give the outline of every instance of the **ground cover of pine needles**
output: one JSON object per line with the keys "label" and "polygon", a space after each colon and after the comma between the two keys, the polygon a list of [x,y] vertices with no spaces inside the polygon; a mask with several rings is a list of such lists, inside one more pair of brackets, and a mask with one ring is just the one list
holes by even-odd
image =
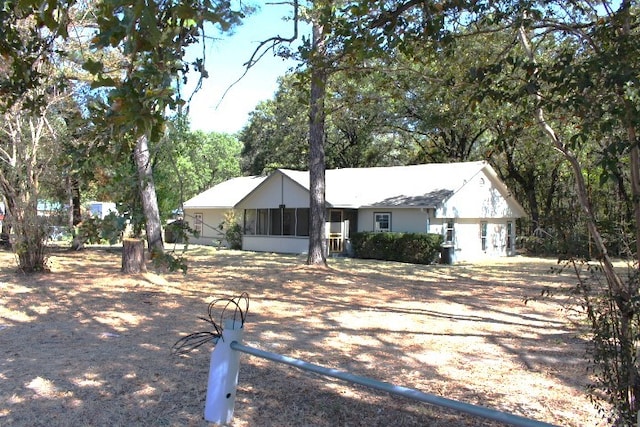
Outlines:
{"label": "ground cover of pine needles", "polygon": [[[353,259],[331,259],[327,269],[304,266],[305,257],[220,250],[198,246],[187,250],[188,274],[168,273],[121,274],[121,251],[115,247],[91,247],[83,251],[51,250],[50,273],[31,275],[17,274],[13,254],[0,251],[0,426],[207,426],[203,414],[211,345],[182,356],[171,354],[172,345],[186,334],[207,329],[207,305],[215,298],[231,298],[247,291],[250,303],[244,334],[244,344],[399,385],[564,426],[603,425],[584,392],[588,379],[585,354],[587,336],[576,314],[562,309],[557,300],[525,300],[540,293],[545,286],[557,291],[576,282],[569,273],[559,276],[549,272],[556,260],[515,257],[492,263],[426,266]],[[334,380],[243,354],[233,426],[493,426],[498,424]]]}

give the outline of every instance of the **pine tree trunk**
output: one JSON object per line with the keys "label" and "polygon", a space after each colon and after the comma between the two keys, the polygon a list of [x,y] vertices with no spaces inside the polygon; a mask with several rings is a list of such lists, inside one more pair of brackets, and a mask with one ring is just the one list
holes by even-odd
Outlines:
{"label": "pine tree trunk", "polygon": [[326,264],[325,235],[326,210],[325,205],[325,163],[324,140],[324,126],[325,120],[324,101],[327,77],[324,62],[325,53],[323,27],[314,22],[313,27],[313,46],[314,50],[311,63],[310,116],[309,142],[310,146],[309,162],[310,184],[310,226],[309,247],[307,264],[312,265]]}
{"label": "pine tree trunk", "polygon": [[152,171],[150,154],[148,144],[148,139],[147,135],[143,135],[138,138],[134,151],[134,157],[137,169],[143,210],[146,222],[146,233],[149,250],[152,252],[156,251],[163,252],[164,250],[159,212],[155,187]]}
{"label": "pine tree trunk", "polygon": [[139,239],[123,239],[122,264],[122,272],[129,274],[133,274],[146,271],[146,268],[144,254],[144,241]]}
{"label": "pine tree trunk", "polygon": [[77,177],[73,177],[71,180],[71,185],[72,219],[71,221],[73,226],[78,225],[82,221],[81,208],[81,203],[80,186]]}

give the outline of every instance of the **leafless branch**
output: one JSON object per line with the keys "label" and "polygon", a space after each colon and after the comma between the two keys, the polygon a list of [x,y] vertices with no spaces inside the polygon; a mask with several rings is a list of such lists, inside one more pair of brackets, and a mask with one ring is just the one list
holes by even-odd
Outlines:
{"label": "leafless branch", "polygon": [[[277,35],[266,39],[260,42],[251,55],[248,61],[243,64],[244,71],[239,78],[229,85],[222,95],[216,107],[217,108],[222,102],[231,89],[243,79],[254,65],[258,63],[260,59],[264,57],[269,50],[275,51],[276,48],[281,45],[287,43],[292,43],[298,39],[299,7],[298,0],[293,0],[293,35],[290,37],[284,37]],[[270,5],[286,4],[288,3],[276,2],[274,3],[266,3]]]}

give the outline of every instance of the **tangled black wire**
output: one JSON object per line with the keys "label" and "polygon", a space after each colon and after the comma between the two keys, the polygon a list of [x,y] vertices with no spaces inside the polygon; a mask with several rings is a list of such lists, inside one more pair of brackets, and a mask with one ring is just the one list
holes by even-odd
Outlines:
{"label": "tangled black wire", "polygon": [[[213,300],[208,306],[208,317],[198,317],[208,323],[213,327],[213,331],[205,331],[192,333],[181,338],[172,346],[172,353],[180,355],[188,353],[209,342],[213,342],[214,346],[222,336],[224,320],[240,321],[243,328],[249,308],[249,297],[248,293],[244,292],[239,296],[228,299],[223,298]],[[218,324],[214,318],[216,307],[220,307],[220,303],[224,303],[219,319]]]}

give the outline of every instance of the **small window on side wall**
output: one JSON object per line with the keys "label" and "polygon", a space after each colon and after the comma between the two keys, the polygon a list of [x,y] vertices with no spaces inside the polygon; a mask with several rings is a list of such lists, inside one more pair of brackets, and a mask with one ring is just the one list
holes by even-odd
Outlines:
{"label": "small window on side wall", "polygon": [[480,224],[481,232],[480,230],[481,238],[481,250],[486,252],[487,248],[487,225],[488,225],[486,221],[482,221]]}
{"label": "small window on side wall", "polygon": [[447,243],[453,243],[455,235],[454,234],[454,223],[453,219],[450,219],[446,221],[444,231],[444,242]]}
{"label": "small window on side wall", "polygon": [[203,214],[201,213],[195,213],[194,216],[194,227],[193,227],[198,236],[202,236],[203,226]]}
{"label": "small window on side wall", "polygon": [[391,232],[391,213],[386,213],[374,213],[374,232]]}
{"label": "small window on side wall", "polygon": [[507,226],[506,237],[506,249],[509,253],[514,250],[515,234],[513,224],[513,223],[514,222],[508,221],[506,225]]}

